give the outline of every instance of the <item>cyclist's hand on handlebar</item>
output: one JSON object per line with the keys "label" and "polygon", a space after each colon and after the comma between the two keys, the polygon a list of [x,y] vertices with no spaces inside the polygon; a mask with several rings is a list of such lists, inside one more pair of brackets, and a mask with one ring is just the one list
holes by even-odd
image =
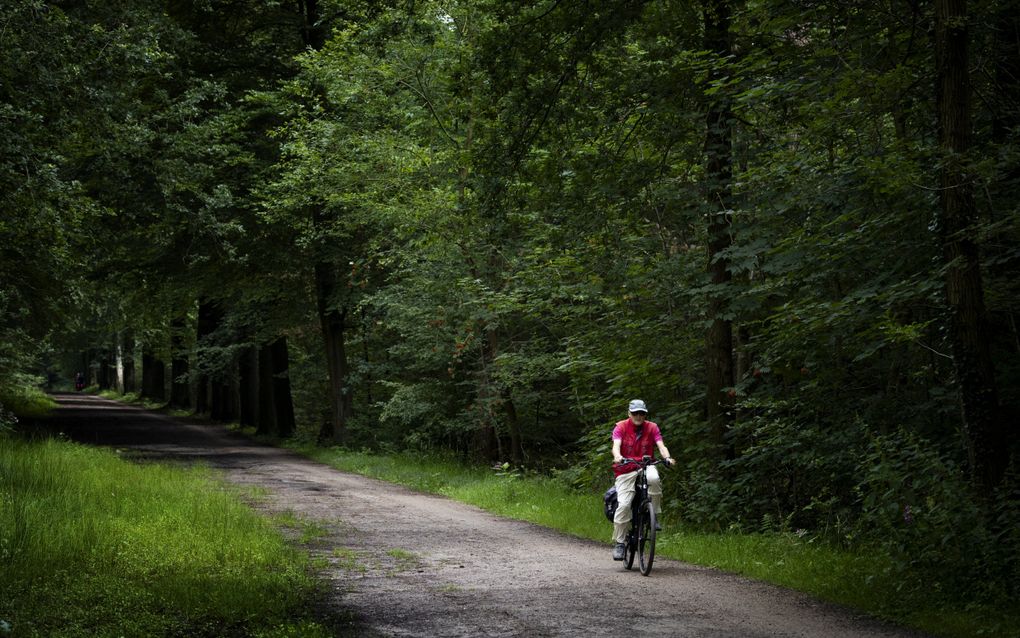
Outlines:
{"label": "cyclist's hand on handlebar", "polygon": [[619,464],[623,462],[624,458],[620,455],[616,455],[613,460],[614,464]]}

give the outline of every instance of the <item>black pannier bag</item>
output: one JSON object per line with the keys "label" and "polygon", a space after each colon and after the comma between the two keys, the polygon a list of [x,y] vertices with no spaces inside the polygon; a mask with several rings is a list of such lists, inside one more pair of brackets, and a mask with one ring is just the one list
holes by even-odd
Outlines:
{"label": "black pannier bag", "polygon": [[612,522],[614,519],[616,510],[618,506],[618,501],[617,490],[615,485],[607,490],[604,495],[604,513],[607,519]]}

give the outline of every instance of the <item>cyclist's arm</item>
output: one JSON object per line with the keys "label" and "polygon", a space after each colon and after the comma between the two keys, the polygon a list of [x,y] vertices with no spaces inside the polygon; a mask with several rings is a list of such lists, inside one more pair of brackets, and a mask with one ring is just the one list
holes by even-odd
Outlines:
{"label": "cyclist's arm", "polygon": [[662,440],[657,441],[657,446],[663,458],[670,462],[671,466],[674,462],[667,448]]}
{"label": "cyclist's arm", "polygon": [[623,458],[621,454],[621,445],[622,441],[619,439],[614,439],[613,441],[612,452],[614,463],[618,463],[622,462]]}

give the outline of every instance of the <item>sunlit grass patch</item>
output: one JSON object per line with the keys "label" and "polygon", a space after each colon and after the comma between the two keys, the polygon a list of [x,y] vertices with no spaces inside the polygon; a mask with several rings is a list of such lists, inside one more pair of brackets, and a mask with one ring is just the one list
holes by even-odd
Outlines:
{"label": "sunlit grass patch", "polygon": [[223,489],[208,470],[134,464],[119,458],[114,452],[56,440],[30,442],[0,438],[0,559],[5,569],[0,584],[0,617],[20,636],[244,634],[254,627],[313,627],[306,633],[263,634],[319,636],[307,615],[307,601],[317,594],[307,557],[290,547],[272,525],[241,503],[235,490]]}

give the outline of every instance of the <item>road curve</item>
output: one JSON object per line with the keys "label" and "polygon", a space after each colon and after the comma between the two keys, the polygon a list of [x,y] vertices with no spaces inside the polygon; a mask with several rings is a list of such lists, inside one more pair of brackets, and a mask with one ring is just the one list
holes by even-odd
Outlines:
{"label": "road curve", "polygon": [[141,457],[203,462],[222,471],[229,482],[265,487],[270,497],[260,506],[272,511],[288,511],[326,525],[327,535],[313,543],[313,551],[331,562],[325,576],[331,581],[335,607],[355,615],[359,636],[442,636],[457,637],[614,636],[745,637],[802,636],[840,638],[921,636],[803,594],[714,570],[659,558],[648,579],[611,560],[609,545],[581,540],[527,523],[502,518],[468,505],[339,471],[277,448],[262,445],[218,426],[196,425],[89,395],[64,394],[51,421],[74,440],[132,450]]}

